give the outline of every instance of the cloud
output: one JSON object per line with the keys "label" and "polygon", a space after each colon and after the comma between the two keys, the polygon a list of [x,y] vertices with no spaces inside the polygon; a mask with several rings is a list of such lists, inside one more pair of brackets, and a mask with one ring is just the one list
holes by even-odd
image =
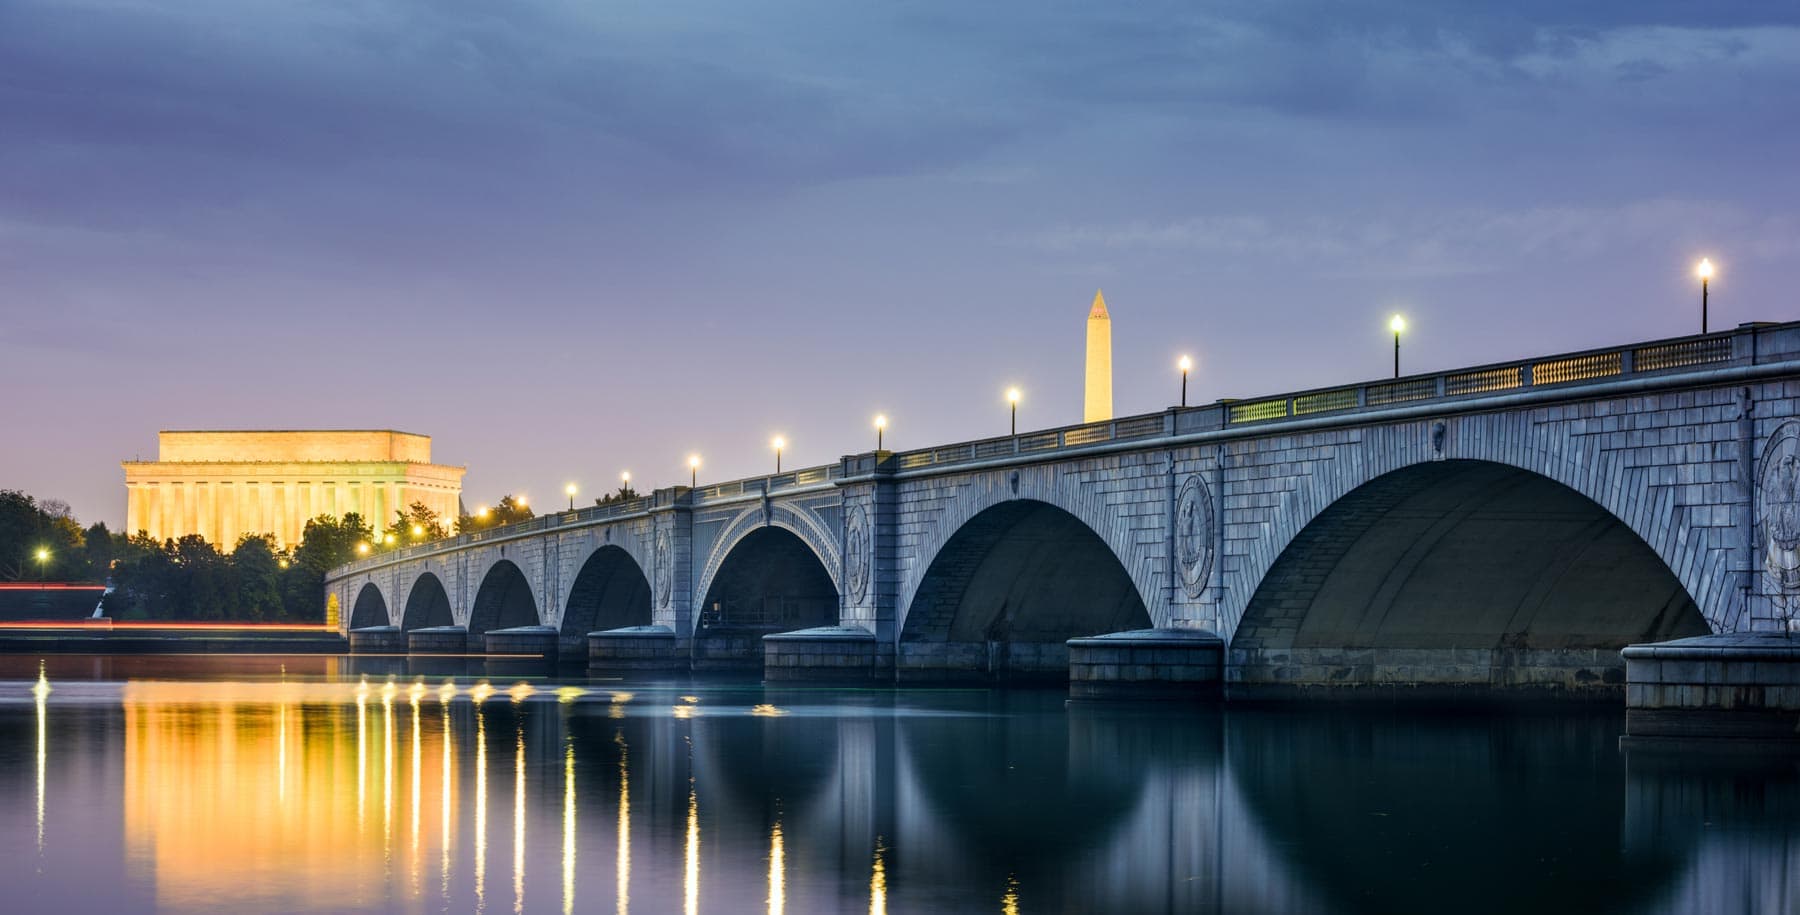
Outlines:
{"label": "cloud", "polygon": [[1670,246],[1704,237],[1747,259],[1773,261],[1800,256],[1800,222],[1786,214],[1763,214],[1734,205],[1670,198],[1610,206],[1465,209],[1434,213],[1412,212],[1361,216],[1317,215],[1286,218],[1241,214],[1197,217],[1173,222],[1067,225],[1010,240],[1014,243],[1057,254],[1198,254],[1300,265],[1323,276],[1439,277],[1517,270],[1521,263],[1573,263],[1646,246]]}

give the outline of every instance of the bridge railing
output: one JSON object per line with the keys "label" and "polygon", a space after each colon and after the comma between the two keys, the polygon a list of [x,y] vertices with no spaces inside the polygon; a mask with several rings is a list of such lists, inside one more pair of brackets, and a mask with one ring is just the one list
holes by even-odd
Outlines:
{"label": "bridge railing", "polygon": [[[838,463],[714,484],[691,491],[692,505],[829,484],[840,479],[865,475],[884,465],[900,472],[1088,448],[1098,445],[1381,410],[1400,406],[1444,402],[1522,390],[1595,384],[1626,378],[1756,361],[1758,334],[1776,330],[1792,332],[1798,325],[1745,325],[1735,330],[1465,368],[1243,400],[1225,398],[1213,404],[1117,418],[1103,422],[1074,425],[893,453],[848,455]],[[659,496],[652,495],[617,503],[548,514],[528,521],[461,534],[455,538],[400,548],[354,561],[338,571],[343,575],[384,563],[483,542],[569,526],[579,526],[649,511]],[[1780,359],[1797,355],[1783,350]]]}
{"label": "bridge railing", "polygon": [[1591,383],[1623,377],[1728,363],[1736,359],[1736,332],[1724,332],[1626,347],[1578,352],[1339,387],[1304,391],[1273,398],[1223,401],[1222,425],[1232,426],[1313,415],[1350,412],[1427,401],[1445,401],[1512,390]]}
{"label": "bridge railing", "polygon": [[[1746,335],[1742,329],[1611,349],[1593,350],[1292,393],[1274,397],[1222,400],[1213,404],[1051,429],[896,453],[891,467],[900,472],[1086,447],[1098,444],[1208,431],[1326,415],[1347,414],[1434,401],[1448,401],[1514,390],[1601,382],[1618,378],[1730,363],[1740,358],[1737,341]],[[873,470],[873,461],[846,458],[846,467],[853,472]]]}

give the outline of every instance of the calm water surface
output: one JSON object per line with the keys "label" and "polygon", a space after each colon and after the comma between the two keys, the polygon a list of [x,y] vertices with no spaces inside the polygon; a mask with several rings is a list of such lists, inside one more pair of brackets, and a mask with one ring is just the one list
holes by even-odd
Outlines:
{"label": "calm water surface", "polygon": [[1790,874],[1800,855],[1800,770],[1793,762],[1621,751],[1617,715],[1487,716],[1329,710],[1231,712],[1067,704],[1057,691],[772,689],[724,682],[646,683],[407,670],[363,676],[338,658],[121,659],[50,657],[39,682],[37,658],[0,658],[0,910],[25,912],[254,911],[373,912],[1776,912],[1800,909]]}

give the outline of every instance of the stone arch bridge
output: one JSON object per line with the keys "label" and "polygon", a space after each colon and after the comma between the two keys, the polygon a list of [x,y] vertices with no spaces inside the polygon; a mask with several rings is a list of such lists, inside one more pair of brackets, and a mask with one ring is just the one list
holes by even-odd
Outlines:
{"label": "stone arch bridge", "polygon": [[1183,409],[912,451],[857,453],[831,465],[701,487],[673,487],[621,505],[581,509],[365,558],[327,575],[345,628],[435,634],[439,643],[480,650],[500,629],[555,634],[563,650],[605,666],[762,667],[770,678],[842,675],[909,680],[1047,675],[1089,680],[1211,680],[1244,695],[1328,686],[1618,690],[1622,645],[1705,633],[1784,629],[1800,594],[1800,324],[1751,324],[1732,331]]}

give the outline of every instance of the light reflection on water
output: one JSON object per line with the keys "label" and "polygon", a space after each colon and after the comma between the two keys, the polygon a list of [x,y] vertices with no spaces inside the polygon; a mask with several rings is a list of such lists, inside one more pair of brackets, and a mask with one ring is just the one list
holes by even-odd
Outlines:
{"label": "light reflection on water", "polygon": [[[1800,765],[1790,760],[1621,752],[1616,717],[1578,715],[1499,718],[1068,705],[1051,692],[795,690],[724,684],[445,682],[270,673],[251,679],[64,679],[32,662],[0,685],[0,738],[0,871],[15,911],[487,911],[708,911],[1200,911],[1335,912],[1488,911],[1595,909],[1642,912],[1784,910],[1800,899]],[[488,849],[511,857],[510,900],[489,900]],[[490,789],[512,814],[489,823]]]}

